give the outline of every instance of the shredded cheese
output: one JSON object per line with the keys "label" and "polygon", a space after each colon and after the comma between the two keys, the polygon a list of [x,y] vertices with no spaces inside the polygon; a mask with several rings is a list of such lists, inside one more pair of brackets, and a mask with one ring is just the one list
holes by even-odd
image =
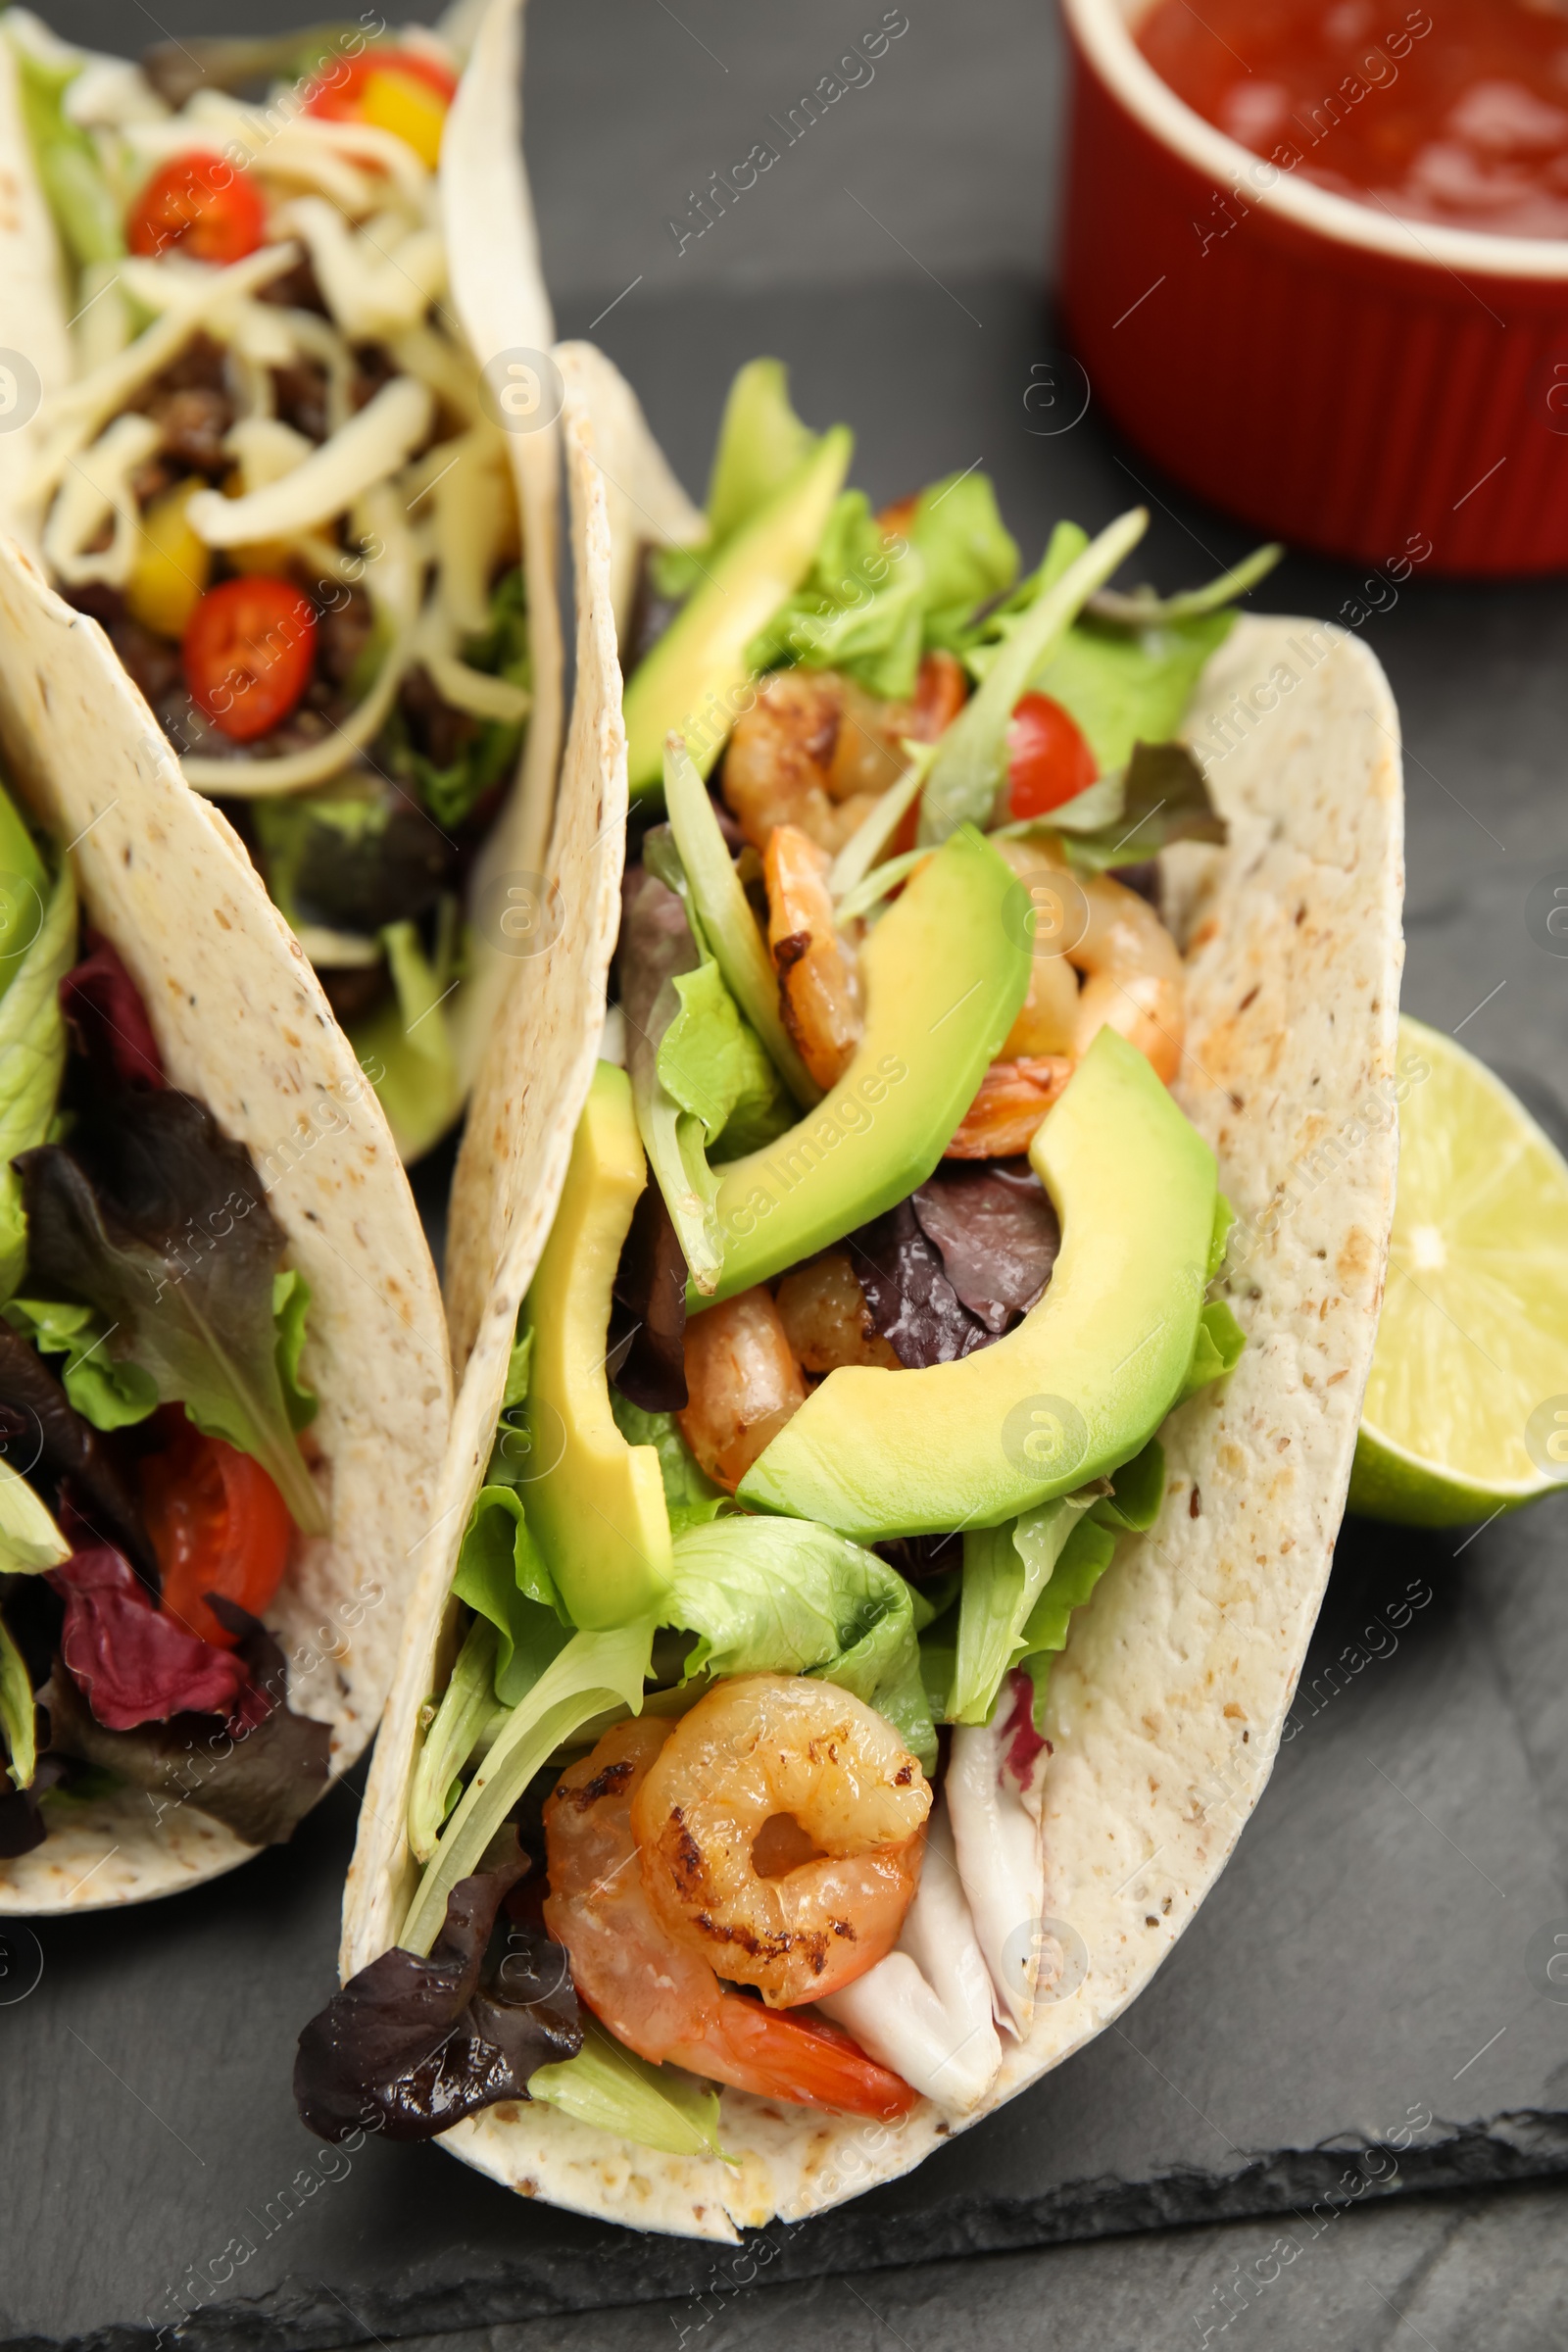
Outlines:
{"label": "shredded cheese", "polygon": [[[43,557],[57,577],[74,586],[97,580],[122,588],[129,578],[139,536],[139,512],[128,476],[157,450],[160,428],[148,416],[133,413],[119,416],[98,441],[72,463],[49,516],[42,539]],[[114,531],[108,548],[89,554],[86,546],[113,515]]]}
{"label": "shredded cheese", "polygon": [[397,468],[427,432],[434,405],[427,387],[409,377],[399,377],[384,385],[368,404],[286,475],[234,501],[209,490],[192,499],[187,513],[192,529],[209,547],[227,548],[285,536],[318,526],[344,512],[357,498]]}

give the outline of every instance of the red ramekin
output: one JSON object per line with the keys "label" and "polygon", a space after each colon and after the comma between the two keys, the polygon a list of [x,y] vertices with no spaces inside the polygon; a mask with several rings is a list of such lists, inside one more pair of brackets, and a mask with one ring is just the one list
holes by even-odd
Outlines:
{"label": "red ramekin", "polygon": [[[1131,35],[1151,0],[1062,0],[1074,60],[1070,150],[1061,277],[1064,322],[1100,404],[1173,477],[1262,530],[1327,553],[1453,574],[1530,573],[1568,567],[1568,241],[1497,237],[1398,220],[1276,170],[1199,117],[1152,72]],[[1403,29],[1404,6],[1387,0],[1391,32]]]}

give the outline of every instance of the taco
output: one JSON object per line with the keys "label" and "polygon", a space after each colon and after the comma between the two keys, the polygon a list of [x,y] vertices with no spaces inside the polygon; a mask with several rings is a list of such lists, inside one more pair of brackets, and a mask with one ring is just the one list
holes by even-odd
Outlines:
{"label": "taco", "polygon": [[[983,476],[950,477],[877,516],[846,483],[849,434],[808,432],[773,363],[757,363],[730,394],[700,545],[639,551],[620,633],[631,816],[612,1008],[551,1137],[527,1113],[470,1144],[528,1163],[533,1219],[455,1216],[452,1250],[477,1314],[447,1482],[448,1544],[413,1605],[346,1900],[342,1991],[302,2035],[295,2093],[318,2132],[429,2136],[517,2190],[640,2226],[710,2236],[817,2210],[907,2168],[1099,2033],[1145,1984],[1212,1884],[1266,1778],[1331,1563],[1372,1345],[1394,1195],[1401,805],[1396,711],[1378,664],[1344,631],[1235,612],[1273,552],[1183,597],[1108,588],[1147,518],[1125,515],[1094,539],[1064,521],[1025,576]],[[631,441],[629,394],[593,351],[558,354],[586,420]],[[620,777],[564,789],[559,825],[604,850]],[[612,591],[590,493],[576,546],[591,615]],[[552,1225],[537,1194],[567,1160]]]}
{"label": "taco", "polygon": [[519,151],[520,0],[497,0],[394,37],[344,24],[273,39],[163,44],[134,66],[64,46],[25,11],[8,10],[0,41],[0,165],[17,196],[3,230],[14,382],[0,446],[0,525],[27,543],[67,601],[100,621],[196,788],[219,802],[241,836],[361,1054],[382,1067],[376,1087],[405,1159],[416,1158],[458,1120],[501,984],[545,913],[534,901],[550,821],[561,727],[561,641],[556,600],[559,403],[545,355],[553,336]]}
{"label": "taco", "polygon": [[450,1423],[450,1379],[435,1273],[384,1117],[313,975],[226,822],[183,784],[172,757],[97,626],[62,602],[10,543],[0,543],[0,1911],[30,1914],[122,1905],[197,1885],[283,1838],[371,1739],[390,1680],[404,1599],[416,1575]]}

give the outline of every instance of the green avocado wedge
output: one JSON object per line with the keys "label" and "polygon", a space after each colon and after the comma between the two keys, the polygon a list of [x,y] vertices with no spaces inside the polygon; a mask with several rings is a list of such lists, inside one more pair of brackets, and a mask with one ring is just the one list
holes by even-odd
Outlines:
{"label": "green avocado wedge", "polygon": [[562,1200],[526,1298],[525,1323],[533,1337],[527,1410],[532,1458],[548,1466],[518,1486],[526,1516],[572,1621],[584,1630],[605,1631],[656,1612],[672,1573],[671,1539],[658,1451],[651,1446],[629,1446],[613,1419],[605,1366],[613,1279],[633,1210],[648,1178],[626,1073],[601,1061],[576,1131]]}
{"label": "green avocado wedge", "polygon": [[1029,1155],[1060,1217],[1063,1244],[1045,1297],[1012,1333],[966,1358],[915,1371],[844,1366],[830,1373],[756,1462],[738,1490],[743,1505],[816,1520],[862,1544],[922,1531],[995,1526],[1112,1470],[1144,1446],[1181,1392],[1193,1354],[1205,1285],[1216,1196],[1215,1158],[1136,1049],[1107,1028],[1100,1032],[1035,1139]]}
{"label": "green avocado wedge", "polygon": [[762,1282],[893,1206],[932,1174],[1024,1001],[1030,972],[1027,896],[1004,858],[970,826],[944,843],[879,921],[860,952],[866,1019],[858,1048],[840,1081],[806,1117],[772,1143],[723,1165],[714,1208],[724,1258],[715,1292],[708,1298],[688,1287],[689,1314]]}
{"label": "green avocado wedge", "polygon": [[682,735],[701,775],[708,775],[743,708],[748,687],[755,691],[746,661],[747,647],[801,585],[811,565],[853,454],[853,435],[841,425],[827,432],[779,489],[716,554],[706,578],[630,678],[623,697],[630,796],[634,801],[662,787],[666,733]]}

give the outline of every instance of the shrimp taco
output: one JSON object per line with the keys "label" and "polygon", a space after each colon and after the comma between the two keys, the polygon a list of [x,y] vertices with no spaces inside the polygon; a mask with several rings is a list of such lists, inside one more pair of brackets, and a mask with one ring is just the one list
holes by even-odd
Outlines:
{"label": "shrimp taco", "polygon": [[[295,2091],[317,2132],[430,2135],[512,2187],[640,2226],[710,2236],[821,2208],[908,2167],[1090,2039],[1142,1988],[1210,1887],[1266,1778],[1331,1562],[1372,1344],[1393,1199],[1401,813],[1396,718],[1378,664],[1345,632],[1235,611],[1273,554],[1184,596],[1109,587],[1147,518],[1124,515],[1094,539],[1063,521],[1026,572],[983,476],[949,477],[878,515],[846,482],[850,435],[807,431],[772,362],[744,369],[729,398],[705,516],[682,509],[627,389],[596,352],[558,354],[606,470],[576,530],[587,695],[614,676],[603,642],[617,619],[630,806],[612,1011],[585,1007],[582,1060],[552,1138],[526,1112],[467,1140],[455,1195],[453,1313],[468,1354],[445,1494],[451,1531],[412,1611],[346,1899],[342,1991],[302,2035]],[[559,832],[592,846],[566,901],[579,956],[607,956],[602,866],[623,791],[619,770],[564,779]],[[533,1222],[493,1213],[499,1151],[529,1170]],[[604,547],[608,521],[663,514],[676,545]]]}
{"label": "shrimp taco", "polygon": [[34,1913],[122,1905],[198,1884],[287,1836],[371,1738],[386,1692],[450,1424],[450,1379],[435,1273],[385,1120],[308,966],[225,821],[192,793],[98,627],[62,603],[14,547],[0,542],[0,1911]]}
{"label": "shrimp taco", "polygon": [[550,823],[561,721],[560,624],[556,607],[558,440],[547,350],[552,339],[517,135],[521,0],[500,0],[393,36],[343,24],[273,39],[165,43],[135,66],[65,46],[24,11],[8,9],[0,41],[0,166],[15,196],[0,236],[8,288],[7,429],[0,437],[0,524],[24,540],[67,600],[101,622],[195,788],[217,801],[242,838],[376,1083],[404,1158],[425,1152],[459,1117],[502,979],[545,914],[534,899]]}

